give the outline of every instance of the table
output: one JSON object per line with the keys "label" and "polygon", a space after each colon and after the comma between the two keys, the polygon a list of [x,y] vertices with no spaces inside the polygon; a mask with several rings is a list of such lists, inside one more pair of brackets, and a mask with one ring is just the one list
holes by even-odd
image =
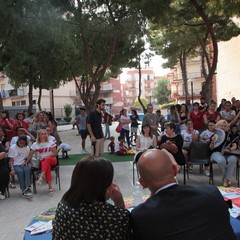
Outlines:
{"label": "table", "polygon": [[[35,235],[31,235],[31,233],[27,231],[26,230],[24,236],[23,240],[51,240],[52,238],[52,232],[43,233]],[[234,232],[237,238],[237,240],[240,240],[240,217],[236,218],[233,218],[231,215],[230,218],[230,222],[232,226]],[[131,196],[124,198],[126,208],[131,208],[133,203],[133,197]],[[28,225],[28,226],[34,223],[40,219],[33,218],[29,224]],[[239,189],[238,190],[240,194],[240,188],[231,188],[227,188],[228,191],[233,191],[237,189]],[[143,196],[143,197],[144,202],[147,198],[147,196]],[[226,188],[220,187],[221,190],[223,190]],[[49,210],[56,209],[54,208],[53,208]],[[47,212],[50,210],[46,211]]]}

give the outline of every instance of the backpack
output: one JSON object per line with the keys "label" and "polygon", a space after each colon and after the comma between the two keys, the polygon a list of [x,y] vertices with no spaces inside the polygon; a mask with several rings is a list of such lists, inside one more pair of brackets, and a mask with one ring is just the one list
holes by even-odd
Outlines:
{"label": "backpack", "polygon": [[110,127],[112,124],[113,116],[109,114],[109,118],[108,123]]}

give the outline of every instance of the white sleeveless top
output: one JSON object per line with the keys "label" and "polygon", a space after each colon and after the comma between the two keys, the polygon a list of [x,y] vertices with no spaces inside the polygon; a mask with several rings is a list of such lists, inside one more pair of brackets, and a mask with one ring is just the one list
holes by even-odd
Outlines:
{"label": "white sleeveless top", "polygon": [[148,149],[151,145],[153,148],[153,143],[155,138],[157,137],[155,136],[154,134],[152,138],[150,137],[145,137],[144,135],[140,135],[140,146],[141,150],[145,150]]}

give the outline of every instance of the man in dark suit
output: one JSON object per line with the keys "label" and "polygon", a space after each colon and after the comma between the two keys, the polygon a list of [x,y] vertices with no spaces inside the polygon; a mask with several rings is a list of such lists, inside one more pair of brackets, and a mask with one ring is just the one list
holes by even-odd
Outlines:
{"label": "man in dark suit", "polygon": [[138,161],[138,165],[140,177],[139,181],[144,188],[148,188],[151,192],[151,197],[145,203],[141,204],[132,210],[131,214],[132,218],[132,224],[134,239],[141,240],[200,240],[206,239],[209,240],[231,240],[236,239],[230,223],[228,207],[220,193],[215,186],[196,186],[178,185],[175,178],[177,171],[177,165],[172,162],[169,155],[163,151],[155,149],[151,149],[142,154]]}

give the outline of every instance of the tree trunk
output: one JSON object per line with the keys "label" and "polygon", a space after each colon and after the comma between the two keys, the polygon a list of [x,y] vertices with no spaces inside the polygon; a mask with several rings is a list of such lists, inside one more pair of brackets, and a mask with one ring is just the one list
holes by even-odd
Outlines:
{"label": "tree trunk", "polygon": [[28,113],[32,112],[33,110],[33,78],[32,67],[33,66],[29,65],[29,91],[28,95],[29,101]]}
{"label": "tree trunk", "polygon": [[42,87],[40,85],[39,90],[38,103],[37,101],[39,111],[42,111],[41,104],[42,91]]}
{"label": "tree trunk", "polygon": [[188,84],[187,70],[186,63],[187,60],[186,53],[185,51],[182,51],[179,57],[181,70],[183,82],[185,95],[185,103],[188,98],[189,100]]}
{"label": "tree trunk", "polygon": [[2,94],[0,92],[0,111],[4,110],[3,109],[3,103]]}
{"label": "tree trunk", "polygon": [[141,76],[142,78],[141,71],[141,59],[139,54],[138,59],[138,64],[139,62],[138,66],[139,80],[139,89],[138,100],[142,108],[144,113],[146,113],[146,109],[144,105],[141,100],[141,87],[142,85],[141,78],[142,80]]}
{"label": "tree trunk", "polygon": [[210,51],[212,54],[211,59],[212,57],[211,69],[210,67],[209,71],[205,84],[203,84],[201,95],[205,96],[207,102],[210,102],[212,98],[212,83],[213,75],[215,74],[216,66],[217,68],[218,54],[218,46],[216,37],[214,31],[213,26],[208,17],[201,6],[200,6],[196,0],[189,0],[190,2],[195,8],[198,14],[202,19],[203,20],[208,31],[210,35],[211,41],[211,45],[212,51]]}

